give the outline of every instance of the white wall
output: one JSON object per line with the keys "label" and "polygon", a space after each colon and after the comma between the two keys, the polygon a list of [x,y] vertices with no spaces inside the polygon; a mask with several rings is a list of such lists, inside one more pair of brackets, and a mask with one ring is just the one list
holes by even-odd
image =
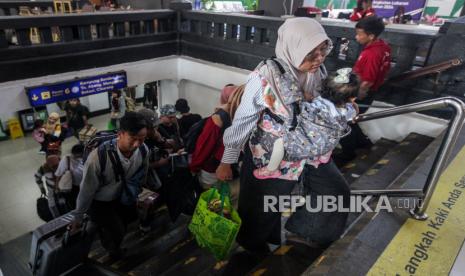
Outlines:
{"label": "white wall", "polygon": [[136,99],[142,98],[144,95],[144,84],[140,84],[136,86]]}
{"label": "white wall", "polygon": [[158,97],[159,103],[159,107],[166,104],[170,104],[174,105],[176,101],[179,97],[179,91],[178,82],[175,80],[162,80],[160,81],[159,94],[159,99]]}
{"label": "white wall", "polygon": [[194,81],[203,85],[221,90],[227,83],[242,84],[247,81],[247,77],[250,71],[229,66],[217,63],[208,62],[203,60],[183,56],[178,59],[178,80],[182,80],[184,79]]}
{"label": "white wall", "polygon": [[209,116],[219,104],[220,94],[221,90],[216,88],[205,86],[196,82],[190,81],[182,81],[181,86],[180,97],[185,98],[189,103],[190,108],[192,113],[196,113],[201,115],[203,117]]}

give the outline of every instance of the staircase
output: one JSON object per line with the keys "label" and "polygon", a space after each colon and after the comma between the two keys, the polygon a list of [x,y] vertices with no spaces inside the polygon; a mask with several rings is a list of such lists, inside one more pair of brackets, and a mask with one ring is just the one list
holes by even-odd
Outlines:
{"label": "staircase", "polygon": [[[144,235],[138,229],[138,224],[131,225],[122,245],[126,250],[124,259],[115,262],[110,259],[98,240],[95,241],[87,262],[70,271],[67,275],[178,275],[299,275],[303,273],[314,275],[353,275],[347,271],[358,264],[344,264],[344,260],[350,254],[362,254],[363,259],[370,258],[370,251],[361,251],[357,247],[360,243],[360,235],[371,226],[371,231],[385,231],[389,229],[379,217],[380,224],[375,229],[371,223],[374,214],[350,213],[344,236],[325,250],[310,248],[302,244],[290,243],[280,246],[269,256],[264,259],[255,259],[244,253],[240,247],[235,247],[229,259],[218,263],[209,252],[199,247],[187,228],[190,217],[181,215],[175,223],[171,222],[167,209],[163,207],[158,209],[152,225],[152,231]],[[359,150],[357,158],[341,167],[341,171],[348,181],[352,190],[361,189],[384,189],[390,187],[397,187],[409,176],[438,148],[440,138],[435,139],[412,132],[400,143],[380,138],[370,149]],[[28,252],[30,244],[24,242],[24,250]],[[7,264],[2,263],[2,270],[7,271]],[[17,263],[23,263],[22,259],[16,258]],[[384,243],[381,238],[377,243]],[[8,244],[0,247],[8,248]],[[336,271],[335,267],[342,268]]]}
{"label": "staircase", "polygon": [[[90,262],[84,266],[96,266],[100,269],[93,272],[108,275],[119,274],[132,276],[141,275],[242,275],[249,273],[253,275],[300,275],[327,253],[322,250],[313,249],[301,244],[291,243],[278,247],[273,254],[262,260],[255,260],[249,256],[241,253],[241,247],[235,248],[229,260],[218,263],[211,254],[198,246],[186,228],[190,218],[182,215],[175,223],[171,222],[166,209],[159,209],[153,224],[153,231],[145,235],[141,235],[135,227],[126,237],[123,243],[123,248],[127,248],[126,257],[122,260],[112,263],[97,241],[89,256]],[[433,138],[411,132],[402,142],[398,143],[384,139],[377,141],[371,148],[359,151],[356,159],[344,165],[340,170],[348,181],[352,189],[383,189],[389,186],[405,173],[409,172],[409,167],[433,140]],[[346,233],[353,231],[361,214],[351,213],[348,220]],[[69,275],[82,275],[82,267],[77,270]]]}

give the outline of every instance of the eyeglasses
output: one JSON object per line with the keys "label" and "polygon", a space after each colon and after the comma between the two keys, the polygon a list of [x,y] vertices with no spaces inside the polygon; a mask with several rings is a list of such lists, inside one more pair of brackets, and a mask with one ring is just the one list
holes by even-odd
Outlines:
{"label": "eyeglasses", "polygon": [[316,48],[306,55],[305,60],[311,61],[315,60],[320,56],[323,58],[327,56],[331,51],[333,48],[333,46],[329,43],[328,42],[326,43],[320,47]]}

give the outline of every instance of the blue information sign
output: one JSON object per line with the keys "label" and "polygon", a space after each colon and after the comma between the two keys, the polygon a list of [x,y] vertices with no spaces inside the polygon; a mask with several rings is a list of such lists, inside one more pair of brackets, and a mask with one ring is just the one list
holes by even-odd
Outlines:
{"label": "blue information sign", "polygon": [[91,95],[101,93],[109,92],[113,90],[124,89],[127,85],[127,79],[126,72],[123,71],[119,72],[109,73],[96,76],[81,78],[49,85],[44,85],[32,87],[26,87],[25,89],[30,102],[31,106],[35,107],[57,102],[64,101],[73,98],[77,98]]}

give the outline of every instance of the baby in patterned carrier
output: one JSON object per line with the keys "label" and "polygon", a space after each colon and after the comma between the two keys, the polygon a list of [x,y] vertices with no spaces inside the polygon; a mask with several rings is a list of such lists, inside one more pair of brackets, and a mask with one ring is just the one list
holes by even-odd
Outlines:
{"label": "baby in patterned carrier", "polygon": [[359,81],[357,76],[353,74],[351,68],[344,68],[337,70],[336,74],[330,76],[323,82],[320,96],[314,98],[311,102],[305,101],[300,102],[300,112],[297,125],[295,129],[287,132],[281,137],[274,142],[270,160],[268,165],[254,170],[254,176],[259,179],[274,178],[279,177],[281,173],[279,169],[279,165],[283,159],[291,161],[306,160],[308,164],[318,167],[319,164],[328,162],[332,152],[339,142],[339,140],[350,132],[350,128],[347,123],[354,119],[358,112],[358,108],[354,103],[358,93],[359,87]]}

